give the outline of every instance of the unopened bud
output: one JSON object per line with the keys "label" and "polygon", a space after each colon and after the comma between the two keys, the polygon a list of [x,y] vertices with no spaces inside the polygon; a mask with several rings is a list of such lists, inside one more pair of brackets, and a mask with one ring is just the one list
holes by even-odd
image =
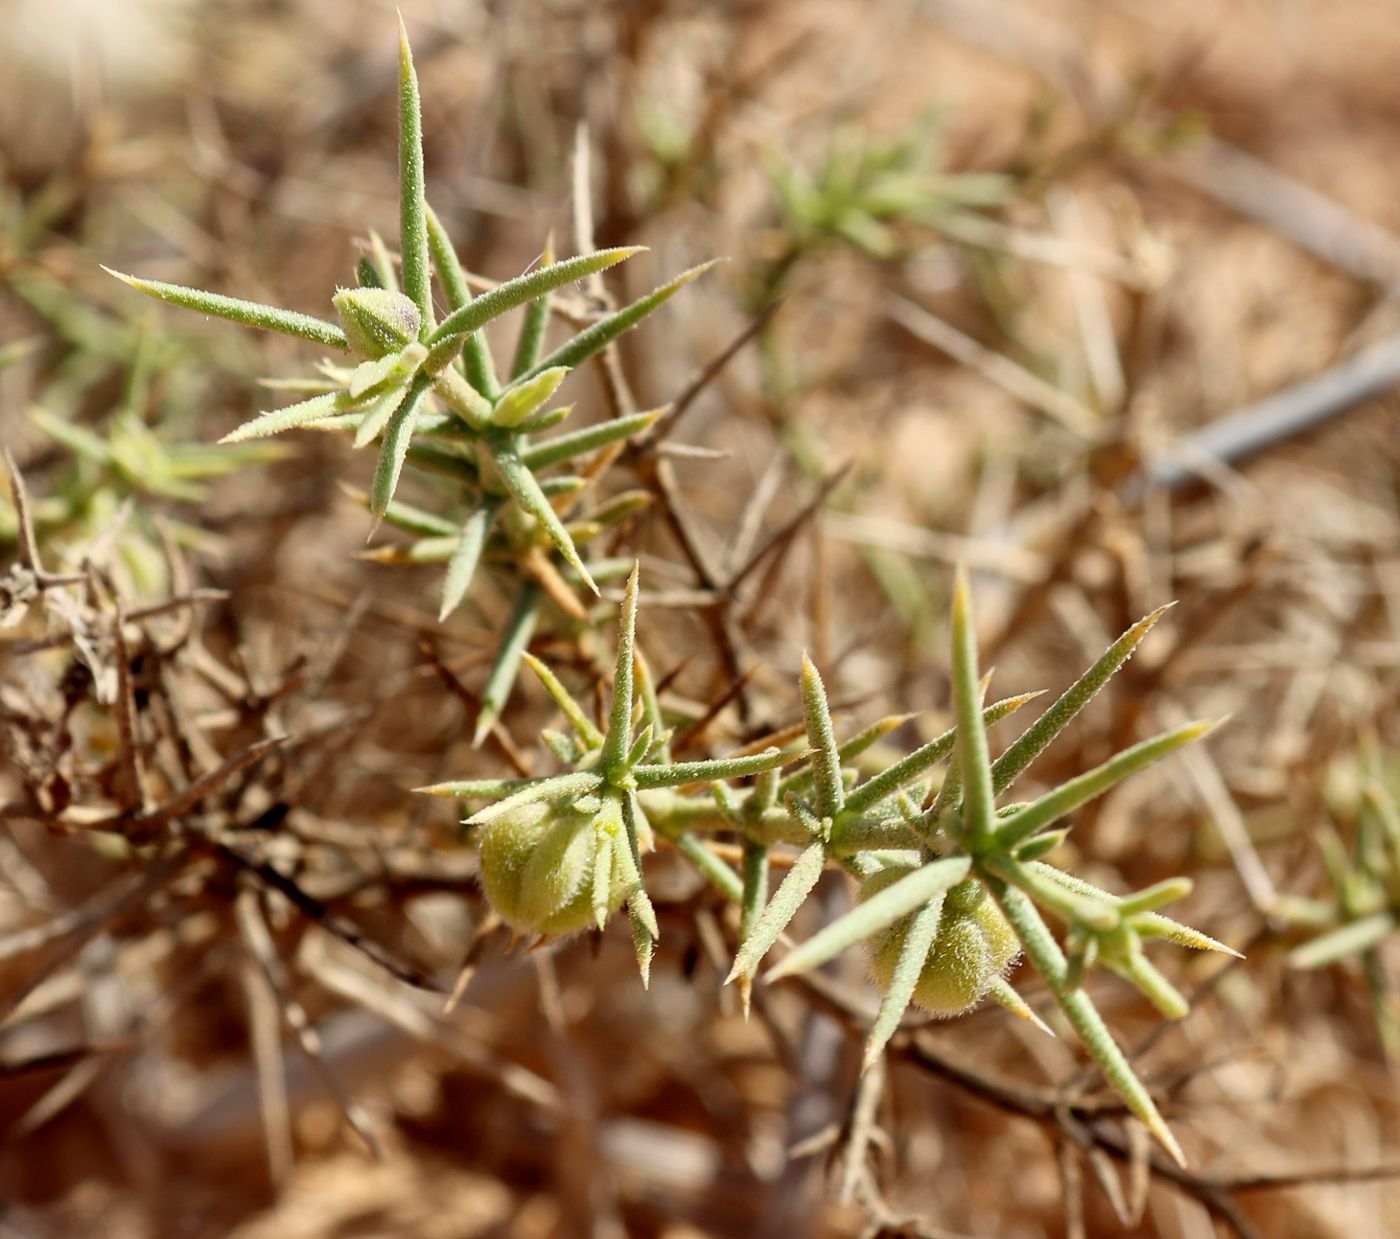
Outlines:
{"label": "unopened bud", "polygon": [[[486,897],[501,918],[517,930],[555,936],[573,933],[593,924],[592,887],[599,837],[594,815],[577,811],[573,806],[541,802],[524,805],[483,825],[478,841],[480,873]],[[626,896],[627,886],[619,880],[610,860],[608,912],[616,911]]]}
{"label": "unopened bud", "polygon": [[[1004,974],[1019,952],[1019,943],[1013,930],[993,900],[987,897],[979,882],[969,879],[951,888],[945,896],[936,935],[914,991],[913,1003],[934,1015],[951,1016],[970,1008],[985,995],[994,980]],[[912,923],[912,915],[871,937],[869,964],[872,977],[881,988],[888,990]],[[861,886],[860,897],[863,902],[914,871],[912,867],[889,866],[868,878]]]}
{"label": "unopened bud", "polygon": [[411,342],[417,340],[421,325],[421,316],[418,308],[409,298],[399,293],[380,288],[340,289],[333,299],[333,304],[340,318],[352,350],[363,359],[378,359],[402,349]]}

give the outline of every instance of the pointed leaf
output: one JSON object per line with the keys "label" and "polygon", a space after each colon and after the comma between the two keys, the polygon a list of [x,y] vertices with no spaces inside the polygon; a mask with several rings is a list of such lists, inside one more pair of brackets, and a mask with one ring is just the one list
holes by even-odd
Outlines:
{"label": "pointed leaf", "polygon": [[812,749],[813,785],[818,810],[823,817],[834,819],[841,810],[845,796],[841,773],[840,758],[824,684],[815,666],[804,652],[800,683],[806,731]]}
{"label": "pointed leaf", "polygon": [[726,980],[726,984],[742,977],[751,979],[760,963],[817,883],[825,865],[825,845],[819,842],[811,845],[799,855],[742,944]]}
{"label": "pointed leaf", "polygon": [[1021,941],[1031,962],[1046,980],[1058,1003],[1083,1044],[1129,1109],[1153,1134],[1181,1166],[1185,1164],[1184,1154],[1165,1123],[1154,1101],[1113,1039],[1097,1010],[1083,989],[1069,987],[1066,982],[1066,963],[1063,953],[1031,902],[1021,891],[993,878],[988,887]]}
{"label": "pointed leaf", "polygon": [[415,378],[386,424],[370,497],[370,510],[377,522],[383,515],[395,492],[415,426],[414,418],[417,407],[432,380],[427,374],[420,372]]}
{"label": "pointed leaf", "polygon": [[531,470],[540,470],[642,433],[662,418],[667,410],[663,408],[625,416],[557,436],[542,443],[530,445],[521,450],[521,458]]}
{"label": "pointed leaf", "polygon": [[[867,811],[918,778],[930,768],[949,757],[955,748],[957,729],[951,728],[882,772],[854,788],[846,797],[846,810],[852,814]],[[1030,693],[1004,699],[986,708],[983,715],[984,724],[989,727],[1017,710],[1041,694]]]}
{"label": "pointed leaf", "polygon": [[993,786],[998,793],[1009,787],[1015,780],[1094,697],[1113,675],[1126,663],[1143,639],[1172,604],[1167,604],[1144,617],[1122,634],[1096,662],[1019,737],[1001,754],[993,766]]}
{"label": "pointed leaf", "polygon": [[534,785],[539,781],[533,778],[510,778],[504,779],[462,780],[450,781],[414,788],[414,793],[445,798],[474,799],[500,799],[513,794],[517,791]]}
{"label": "pointed leaf", "polygon": [[250,327],[274,331],[342,350],[348,349],[348,341],[339,326],[311,316],[192,288],[132,276],[104,267],[104,271],[148,296],[205,314],[228,319]]}
{"label": "pointed leaf", "polygon": [[892,926],[949,889],[967,876],[971,863],[968,857],[952,857],[925,864],[862,902],[789,953],[766,975],[769,982],[817,967],[859,942]]}
{"label": "pointed leaf", "polygon": [[[456,311],[470,304],[473,298],[463,269],[453,246],[436,214],[429,205],[426,210],[426,217],[430,255],[444,289],[450,310]],[[499,389],[487,340],[483,332],[478,330],[469,335],[463,348],[463,363],[468,382],[487,399],[494,399]]]}
{"label": "pointed leaf", "polygon": [[1245,959],[1243,953],[1197,930],[1158,913],[1148,913],[1134,916],[1131,923],[1135,931],[1143,938],[1161,938],[1187,948],[1225,954],[1237,959]]}
{"label": "pointed leaf", "polygon": [[551,697],[560,708],[586,749],[590,750],[600,748],[603,742],[603,734],[579,704],[549,668],[539,659],[528,653],[523,653],[523,659],[539,679]]}
{"label": "pointed leaf", "polygon": [[346,392],[335,392],[313,397],[281,409],[262,413],[256,418],[242,424],[219,440],[220,444],[233,444],[266,437],[301,427],[354,408],[357,401]]}
{"label": "pointed leaf", "polygon": [[484,504],[473,511],[464,523],[444,577],[438,622],[443,622],[460,604],[471,584],[495,511],[494,505]]}
{"label": "pointed leaf", "polygon": [[[550,317],[550,296],[546,293],[531,301],[527,306],[518,341],[511,372],[515,380],[527,374],[539,359]],[[540,265],[549,266],[555,262],[553,232],[547,238]]]}
{"label": "pointed leaf", "polygon": [[1287,958],[1289,966],[1300,969],[1313,969],[1336,963],[1361,953],[1379,944],[1397,928],[1397,918],[1393,912],[1381,911],[1343,925],[1294,949]]}
{"label": "pointed leaf", "polygon": [[629,577],[619,617],[615,674],[609,723],[599,760],[599,768],[611,774],[620,773],[625,766],[631,743],[631,721],[634,703],[634,668],[635,634],[638,597],[639,565],[635,565]]}
{"label": "pointed leaf", "polygon": [[476,826],[483,825],[522,806],[548,800],[573,800],[590,793],[596,793],[602,786],[601,777],[592,772],[584,771],[533,780],[510,795],[480,810],[465,820],[467,825]]}
{"label": "pointed leaf", "polygon": [[675,846],[718,891],[729,901],[738,904],[743,902],[743,883],[733,868],[707,847],[702,839],[690,832],[685,832],[675,839]]}
{"label": "pointed leaf", "polygon": [[987,993],[991,998],[1013,1014],[1025,1020],[1050,1037],[1056,1036],[1054,1030],[1040,1018],[1024,999],[1018,994],[1004,978],[998,976],[991,979]]}
{"label": "pointed leaf", "polygon": [[626,331],[637,324],[687,284],[715,265],[719,260],[712,260],[686,271],[642,298],[592,324],[525,372],[524,377],[531,377],[548,368],[560,366],[576,368]]}
{"label": "pointed leaf", "polygon": [[[768,890],[769,856],[767,845],[759,841],[746,839],[743,846],[743,884],[739,933],[741,942],[748,939],[767,902]],[[715,791],[719,791],[722,785],[716,785]]]}
{"label": "pointed leaf", "polygon": [[779,768],[801,755],[772,749],[762,753],[726,758],[641,766],[633,770],[632,775],[638,789],[643,790],[736,779]]}
{"label": "pointed leaf", "polygon": [[615,836],[605,828],[598,831],[598,839],[594,854],[590,902],[596,926],[600,931],[604,928],[610,909],[610,900],[615,860]]}
{"label": "pointed leaf", "polygon": [[450,314],[429,337],[429,344],[472,333],[496,317],[545,293],[575,282],[644,251],[646,247],[633,246],[601,250],[534,269],[497,286]]}
{"label": "pointed leaf", "polygon": [[473,734],[472,747],[479,747],[504,707],[517,677],[520,663],[537,623],[541,598],[540,588],[530,580],[521,585],[482,692],[480,707]]}
{"label": "pointed leaf", "polygon": [[1139,947],[1117,958],[1106,954],[1104,961],[1110,969],[1132,983],[1153,1005],[1164,1018],[1175,1020],[1184,1019],[1189,1012],[1189,1005],[1185,998],[1147,958]]}
{"label": "pointed leaf", "polygon": [[405,294],[419,307],[425,336],[432,326],[432,304],[427,234],[421,111],[418,82],[405,26],[400,14],[399,83],[398,106],[400,196],[400,250]]}
{"label": "pointed leaf", "polygon": [[1106,792],[1125,778],[1208,733],[1220,724],[1218,720],[1191,723],[1159,735],[1122,751],[1089,772],[1071,779],[999,823],[996,828],[996,837],[1003,846],[1009,848],[1050,826],[1068,813]]}
{"label": "pointed leaf", "polygon": [[354,436],[353,447],[359,450],[374,441],[382,432],[402,400],[404,388],[387,390],[365,409]]}
{"label": "pointed leaf", "polygon": [[580,557],[565,526],[542,491],[531,469],[522,459],[514,442],[504,437],[494,436],[485,443],[501,479],[521,509],[537,519],[556,548],[594,595],[600,591]]}
{"label": "pointed leaf", "polygon": [[519,379],[502,392],[490,416],[494,425],[515,429],[538,411],[542,405],[552,397],[569,372],[568,367],[553,367],[538,372],[531,377]]}
{"label": "pointed leaf", "polygon": [[990,761],[982,712],[982,690],[978,667],[975,632],[966,572],[960,567],[955,581],[952,622],[954,703],[957,726],[956,746],[963,793],[965,829],[973,839],[988,838],[995,830],[995,809]]}
{"label": "pointed leaf", "polygon": [[943,911],[943,899],[941,894],[923,905],[913,916],[891,976],[889,987],[883,997],[875,1020],[869,1032],[863,1054],[862,1072],[869,1072],[898,1027],[910,1003],[936,937]]}

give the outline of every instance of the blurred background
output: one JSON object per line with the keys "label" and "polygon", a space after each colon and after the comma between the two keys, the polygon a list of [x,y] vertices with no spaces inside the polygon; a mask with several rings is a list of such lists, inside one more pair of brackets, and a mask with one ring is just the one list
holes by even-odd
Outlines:
{"label": "blurred background", "polygon": [[[108,803],[121,724],[99,665],[45,645],[43,620],[14,614],[0,666],[0,1236],[166,1237],[512,1236],[1382,1236],[1400,1233],[1392,945],[1400,870],[1365,826],[1400,790],[1400,437],[1393,383],[1400,379],[1400,20],[1376,1],[622,0],[403,0],[423,92],[429,194],[472,273],[504,280],[537,259],[550,232],[572,253],[585,190],[596,244],[651,247],[608,279],[620,302],[713,255],[729,258],[620,343],[619,362],[641,408],[691,391],[665,495],[628,529],[651,591],[642,635],[668,673],[667,704],[721,752],[799,719],[795,669],[810,649],[849,727],[906,710],[905,747],[947,725],[946,612],[954,563],[971,568],[993,691],[1060,690],[1137,616],[1180,600],[1118,681],[1032,773],[1047,784],[1186,717],[1232,714],[1227,729],[1079,815],[1065,864],[1117,890],[1187,872],[1197,883],[1182,916],[1249,956],[1170,960],[1193,1014],[1166,1031],[1130,989],[1101,981],[1095,998],[1159,1095],[1192,1163],[1177,1172],[1153,1155],[1072,1050],[995,1009],[911,1027],[882,1077],[862,1087],[856,1069],[869,992],[856,958],[816,986],[775,986],[746,1023],[722,983],[734,929],[714,897],[656,858],[662,951],[643,993],[622,928],[524,955],[484,918],[450,805],[409,796],[421,783],[530,769],[547,700],[524,685],[493,744],[471,748],[470,708],[510,602],[492,589],[439,628],[434,577],[365,542],[366,458],[314,434],[216,463],[205,447],[268,404],[257,378],[305,374],[315,349],[155,307],[101,272],[101,265],[323,314],[374,231],[396,237],[395,8],[368,0],[10,0],[0,11],[0,434],[27,479],[39,547],[56,571],[103,557],[129,605],[206,589],[183,696],[210,745],[205,768],[275,730],[297,738],[224,808],[252,819],[316,905],[278,899],[254,916],[242,872],[167,885],[74,832]],[[395,979],[325,926],[344,917],[445,992],[470,968],[459,1005]],[[531,647],[579,680],[611,646],[546,627]],[[1350,951],[1319,961],[1297,953],[1312,934],[1368,918]],[[603,384],[583,374],[573,392],[583,420],[608,416]],[[11,563],[20,522],[0,494],[0,548]],[[169,464],[207,460],[197,486]]]}

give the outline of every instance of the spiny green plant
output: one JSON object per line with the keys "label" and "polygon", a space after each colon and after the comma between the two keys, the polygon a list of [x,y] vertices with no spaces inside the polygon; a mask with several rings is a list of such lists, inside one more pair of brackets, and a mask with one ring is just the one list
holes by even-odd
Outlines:
{"label": "spiny green plant", "polygon": [[790,248],[798,255],[827,240],[845,243],[876,259],[890,259],[909,247],[900,237],[900,229],[915,225],[940,231],[957,240],[974,233],[979,211],[1006,203],[1012,190],[1012,178],[996,173],[952,173],[939,166],[938,118],[928,114],[908,133],[888,142],[872,142],[851,126],[838,128],[814,170],[778,153],[769,159],[768,171],[779,198]]}
{"label": "spiny green plant", "polygon": [[[503,919],[519,931],[554,936],[579,930],[591,922],[601,929],[610,913],[626,901],[641,974],[646,982],[659,928],[640,876],[641,854],[652,846],[651,813],[675,807],[647,796],[676,787],[713,784],[772,771],[795,760],[795,754],[778,750],[714,760],[675,762],[650,678],[635,648],[638,569],[629,576],[619,622],[616,668],[607,728],[600,729],[542,662],[525,656],[567,719],[573,735],[550,732],[544,738],[556,757],[571,767],[567,773],[540,778],[452,782],[419,789],[428,794],[495,801],[465,821],[478,832],[483,888]],[[722,889],[733,891],[736,878],[694,840],[681,846]],[[641,728],[634,733],[634,716],[640,714]]]}
{"label": "spiny green plant", "polygon": [[1364,975],[1380,1042],[1388,1058],[1400,1057],[1400,1024],[1394,1008],[1394,996],[1381,959],[1382,945],[1400,929],[1400,807],[1378,768],[1377,761],[1363,761],[1352,846],[1348,849],[1336,824],[1329,822],[1318,832],[1318,844],[1330,888],[1329,898],[1312,898],[1292,894],[1281,897],[1274,911],[1289,923],[1304,930],[1309,938],[1290,952],[1288,962],[1294,968],[1310,970],[1358,961]]}
{"label": "spiny green plant", "polygon": [[[173,419],[164,418],[151,392],[155,370],[167,360],[144,332],[138,334],[126,368],[123,392],[115,410],[95,425],[86,425],[56,410],[74,402],[72,391],[45,389],[43,402],[28,410],[31,424],[69,456],[66,464],[52,471],[46,494],[31,505],[35,531],[65,569],[76,569],[97,543],[111,551],[107,566],[116,574],[126,596],[152,599],[168,590],[167,557],[160,543],[164,535],[187,547],[206,546],[211,540],[204,530],[173,515],[170,505],[195,504],[207,497],[208,482],[284,454],[275,444],[245,444],[231,451],[184,439]],[[14,541],[18,535],[18,515],[12,498],[0,493],[0,541]],[[79,390],[88,395],[94,384],[84,384]]]}
{"label": "spiny green plant", "polygon": [[[1199,950],[1232,951],[1212,938],[1163,915],[1158,909],[1188,894],[1192,883],[1179,877],[1122,897],[1098,888],[1043,860],[1069,833],[1061,819],[1127,777],[1209,732],[1215,723],[1191,723],[1137,744],[1031,802],[997,807],[995,802],[1123,665],[1166,608],[1136,623],[994,761],[988,751],[986,728],[1031,701],[1035,693],[984,706],[967,586],[960,575],[953,606],[953,662],[956,727],[862,781],[846,768],[903,720],[886,718],[838,744],[821,676],[804,660],[801,687],[808,753],[764,753],[712,762],[671,763],[658,709],[647,692],[633,705],[635,573],[623,611],[611,722],[605,736],[544,667],[533,664],[575,732],[546,739],[571,772],[540,779],[454,782],[423,789],[427,793],[494,802],[465,819],[480,835],[484,888],[505,920],[547,934],[602,923],[626,894],[644,969],[652,948],[654,920],[643,920],[638,843],[648,832],[670,840],[739,910],[739,948],[728,979],[739,982],[745,998],[760,966],[828,867],[842,868],[862,883],[858,905],[786,955],[766,976],[769,981],[810,971],[865,940],[871,944],[871,974],[886,992],[866,1043],[867,1068],[882,1052],[912,1002],[940,1016],[955,1013],[988,996],[1040,1024],[1003,975],[1019,952],[1043,978],[1070,1026],[1129,1108],[1179,1160],[1181,1151],[1083,986],[1085,975],[1098,963],[1130,981],[1168,1019],[1186,1015],[1186,1000],[1147,957],[1144,945],[1159,938]],[[705,845],[705,835],[735,834],[743,847],[739,874]],[[775,847],[799,848],[779,886],[769,894],[769,865]],[[633,741],[630,721],[639,710],[644,728]],[[1064,926],[1064,944],[1056,940],[1046,916]],[[567,881],[557,875],[564,855],[573,857]],[[929,773],[954,756],[941,782]],[[732,780],[751,775],[753,786],[735,787]],[[683,785],[709,782],[705,795]]]}
{"label": "spiny green plant", "polygon": [[[338,322],[185,286],[111,273],[149,296],[209,315],[298,338],[350,355],[347,362],[322,362],[317,378],[290,384],[306,398],[253,419],[224,438],[230,444],[304,427],[347,432],[357,448],[379,443],[378,461],[366,500],[375,526],[383,519],[419,536],[413,546],[384,558],[444,563],[440,617],[445,619],[467,594],[480,562],[492,562],[517,578],[517,600],[492,680],[513,682],[522,632],[533,628],[543,592],[581,620],[582,606],[570,600],[578,587],[597,593],[597,567],[585,563],[577,544],[634,511],[639,498],[613,499],[571,521],[564,516],[585,484],[581,475],[549,472],[633,437],[656,422],[662,410],[635,413],[538,441],[533,437],[560,424],[572,409],[550,405],[566,376],[648,315],[712,264],[690,269],[625,307],[596,319],[547,354],[544,347],[552,314],[551,294],[640,253],[643,247],[612,248],[556,261],[548,245],[540,265],[475,297],[454,247],[426,199],[419,86],[406,32],[401,21],[397,119],[399,142],[399,257],[396,265],[376,235],[357,267],[356,286],[338,289],[331,300]],[[427,512],[395,500],[405,464],[418,466],[448,488],[443,512]],[[504,382],[499,376],[483,329],[498,317],[524,306],[518,347]],[[570,573],[563,579],[541,548],[557,551]],[[448,311],[439,322],[434,311],[434,277]],[[481,732],[494,715],[484,711]]]}

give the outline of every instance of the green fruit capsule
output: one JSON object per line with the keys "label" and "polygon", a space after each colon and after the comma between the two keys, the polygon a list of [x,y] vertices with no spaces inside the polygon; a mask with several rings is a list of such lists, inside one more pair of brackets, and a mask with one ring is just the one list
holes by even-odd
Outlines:
{"label": "green fruit capsule", "polygon": [[[948,1017],[966,1010],[981,1000],[995,979],[1003,975],[1020,952],[1017,937],[998,907],[974,878],[955,885],[945,896],[936,935],[912,996],[914,1003],[931,1014]],[[869,944],[869,968],[873,979],[883,990],[889,988],[912,921],[912,915],[871,937]],[[862,885],[859,898],[864,901],[914,871],[914,866],[889,866],[868,878]]]}
{"label": "green fruit capsule", "polygon": [[[478,840],[481,879],[487,899],[504,921],[518,931],[560,937],[587,928],[593,921],[592,895],[594,866],[601,838],[596,816],[578,811],[572,806],[543,802],[524,805],[489,822],[481,828]],[[607,901],[609,914],[618,910],[626,895],[626,885],[619,880],[610,847],[607,851],[610,876]]]}
{"label": "green fruit capsule", "polygon": [[332,299],[353,352],[365,360],[376,360],[403,349],[418,338],[421,325],[421,314],[414,302],[402,294],[381,288],[340,289]]}

